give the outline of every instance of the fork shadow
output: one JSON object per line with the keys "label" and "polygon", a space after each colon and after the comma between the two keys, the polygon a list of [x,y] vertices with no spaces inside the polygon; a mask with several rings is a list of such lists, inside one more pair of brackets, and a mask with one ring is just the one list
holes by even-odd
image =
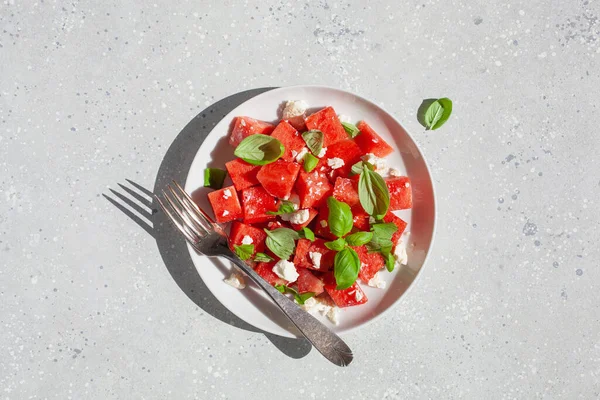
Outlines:
{"label": "fork shadow", "polygon": [[[261,93],[274,88],[258,88],[234,94],[221,100],[206,108],[188,123],[177,136],[165,154],[158,171],[153,190],[149,190],[130,180],[126,181],[137,190],[118,184],[127,195],[111,189],[113,197],[103,194],[106,199],[136,223],[156,240],[159,252],[170,274],[182,291],[197,305],[208,314],[232,326],[250,331],[263,333],[281,352],[292,358],[301,358],[307,355],[313,347],[306,340],[281,337],[261,330],[250,325],[233,314],[214,297],[199,275],[189,255],[185,240],[173,227],[162,212],[157,212],[158,206],[152,195],[157,193],[173,180],[184,182],[196,152],[212,129],[226,114],[243,102]],[[259,306],[270,312],[277,312],[275,305],[260,296],[249,285],[246,296],[253,301],[265,302]],[[211,259],[216,268],[229,270],[230,268],[218,259]]]}

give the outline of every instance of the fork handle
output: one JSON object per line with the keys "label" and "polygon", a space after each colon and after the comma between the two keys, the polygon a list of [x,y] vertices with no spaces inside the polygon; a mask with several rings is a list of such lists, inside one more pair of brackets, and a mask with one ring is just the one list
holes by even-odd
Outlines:
{"label": "fork handle", "polygon": [[339,366],[346,366],[352,361],[353,357],[352,351],[342,339],[313,316],[299,307],[299,306],[281,293],[256,273],[253,269],[231,252],[230,254],[226,254],[225,257],[236,265],[263,289],[280,308],[283,312],[306,338],[323,356],[333,363]]}

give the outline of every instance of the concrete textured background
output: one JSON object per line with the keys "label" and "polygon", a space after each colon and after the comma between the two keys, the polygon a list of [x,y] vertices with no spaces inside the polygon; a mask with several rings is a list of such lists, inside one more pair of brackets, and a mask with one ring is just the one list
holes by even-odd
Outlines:
{"label": "concrete textured background", "polygon": [[[599,222],[600,171],[598,125],[600,6],[597,1],[338,1],[284,2],[254,1],[37,1],[4,0],[0,6],[0,393],[2,399],[54,398],[61,399],[157,398],[244,399],[261,397],[351,399],[461,398],[474,399],[593,398],[600,397]],[[304,343],[257,333],[219,307],[192,270],[176,267],[179,255],[164,249],[167,232],[138,197],[133,206],[115,194],[142,193],[126,178],[151,191],[162,178],[156,174],[183,175],[195,129],[210,129],[220,115],[255,92],[236,94],[251,89],[296,84],[323,84],[354,91],[391,109],[413,134],[431,164],[439,202],[438,231],[432,256],[415,289],[385,319],[346,337],[357,357],[348,369],[335,368]],[[445,96],[454,99],[455,112],[443,129],[427,134],[416,122],[416,110],[423,98]],[[182,140],[171,149],[170,159],[181,158],[179,164],[162,163],[175,138]],[[139,218],[143,229],[122,211]]]}

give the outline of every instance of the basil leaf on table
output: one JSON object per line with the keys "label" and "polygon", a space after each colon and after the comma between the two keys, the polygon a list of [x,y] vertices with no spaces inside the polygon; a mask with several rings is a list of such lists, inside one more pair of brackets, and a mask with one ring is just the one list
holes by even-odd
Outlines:
{"label": "basil leaf on table", "polygon": [[268,262],[273,261],[273,258],[267,254],[265,253],[259,253],[261,252],[255,254],[254,261],[257,262]]}
{"label": "basil leaf on table", "polygon": [[254,134],[245,138],[236,148],[234,152],[234,155],[253,165],[265,165],[274,162],[282,156],[285,150],[285,148],[279,140],[270,136],[262,134]]}
{"label": "basil leaf on table", "polygon": [[328,221],[328,225],[331,232],[333,234],[337,237],[342,237],[348,233],[349,233],[353,225],[353,218],[350,206],[343,202],[339,201],[332,196],[327,199],[327,203],[329,210]]}
{"label": "basil leaf on table", "polygon": [[344,248],[346,244],[346,240],[343,238],[339,238],[333,241],[323,243],[328,249],[336,251],[340,251]]}
{"label": "basil leaf on table", "polygon": [[390,200],[389,190],[384,180],[378,173],[367,168],[363,168],[359,178],[358,189],[359,199],[362,206],[365,211],[379,221],[386,215],[389,208]]}
{"label": "basil leaf on table", "polygon": [[428,130],[435,130],[441,127],[449,118],[452,112],[452,101],[448,98],[441,98],[439,99],[427,99],[423,101],[418,110],[417,115],[418,121]]}
{"label": "basil leaf on table", "polygon": [[296,211],[295,205],[293,202],[286,200],[282,200],[280,205],[278,211],[267,211],[266,214],[273,215],[279,215],[283,214],[292,213]]}
{"label": "basil leaf on table", "polygon": [[346,122],[342,122],[342,126],[343,126],[346,132],[352,139],[356,137],[360,132],[360,131],[357,127],[357,126],[351,123]]}
{"label": "basil leaf on table", "polygon": [[252,255],[254,252],[254,245],[252,244],[244,244],[240,245],[234,245],[234,250],[237,256],[244,261],[249,259]]}
{"label": "basil leaf on table", "polygon": [[298,232],[299,237],[301,238],[310,240],[312,243],[315,239],[315,235],[313,231],[309,228],[307,227],[301,228]]}
{"label": "basil leaf on table", "polygon": [[353,285],[357,279],[360,268],[360,261],[358,255],[353,249],[347,247],[335,254],[334,265],[334,275],[337,285],[335,290],[341,290],[346,289]]}
{"label": "basil leaf on table", "polygon": [[287,228],[279,228],[271,231],[265,228],[264,230],[267,235],[265,243],[268,248],[276,255],[283,260],[288,260],[295,250],[295,240],[299,239],[298,233],[291,229]]}
{"label": "basil leaf on table", "polygon": [[323,142],[324,136],[323,132],[316,130],[312,130],[302,133],[302,136],[307,146],[313,154],[313,155],[318,156],[323,146]]}
{"label": "basil leaf on table", "polygon": [[204,171],[204,187],[209,187],[213,189],[222,189],[223,185],[227,172],[224,170],[217,168],[206,168]]}
{"label": "basil leaf on table", "polygon": [[346,242],[351,246],[360,246],[365,244],[371,241],[373,234],[372,232],[364,232],[360,231],[362,232],[356,232],[346,237]]}
{"label": "basil leaf on table", "polygon": [[319,161],[319,159],[313,155],[309,153],[306,153],[303,159],[304,160],[303,165],[305,172],[310,173],[317,165]]}

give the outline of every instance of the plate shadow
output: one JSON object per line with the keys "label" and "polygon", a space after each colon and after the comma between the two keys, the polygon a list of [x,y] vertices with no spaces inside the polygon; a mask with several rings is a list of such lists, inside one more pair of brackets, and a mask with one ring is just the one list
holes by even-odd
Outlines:
{"label": "plate shadow", "polygon": [[[158,193],[174,180],[184,184],[193,159],[202,143],[214,127],[223,117],[240,104],[257,95],[275,87],[269,87],[243,91],[227,97],[207,107],[189,122],[177,136],[166,152],[158,171],[152,192],[133,181],[127,180],[142,195],[127,187],[119,184],[120,188],[126,192],[126,196],[112,189],[110,193],[121,201],[118,201],[104,193],[104,197],[155,238],[160,255],[171,276],[187,297],[208,314],[232,326],[250,331],[263,333],[281,352],[292,358],[301,358],[307,355],[312,347],[307,340],[281,337],[261,330],[245,322],[233,314],[217,300],[207,287],[199,275],[190,257],[186,243],[182,236],[172,225],[163,212],[157,212],[159,206],[152,197],[154,193]],[[211,268],[224,266],[220,260],[216,259]],[[139,202],[146,208],[140,207]]]}

